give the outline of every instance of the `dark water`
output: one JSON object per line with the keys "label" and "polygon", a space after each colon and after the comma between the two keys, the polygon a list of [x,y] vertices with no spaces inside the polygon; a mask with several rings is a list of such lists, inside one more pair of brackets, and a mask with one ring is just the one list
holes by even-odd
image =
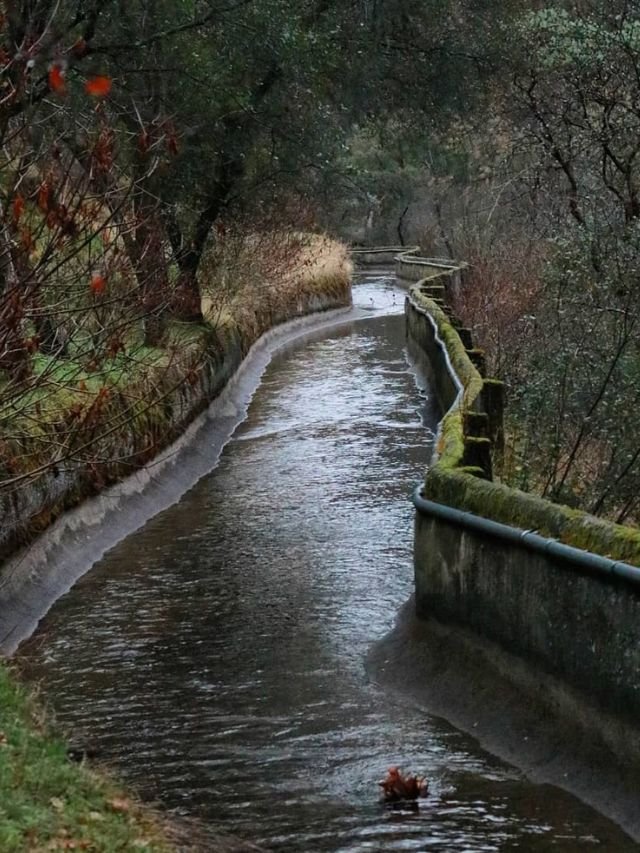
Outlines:
{"label": "dark water", "polygon": [[[368,681],[363,667],[367,649],[390,629],[397,611],[411,593],[412,508],[407,497],[424,466],[435,418],[428,399],[420,394],[404,351],[403,317],[384,313],[401,307],[402,297],[386,282],[356,289],[355,300],[372,308],[371,318],[307,342],[273,361],[242,425],[224,451],[218,467],[179,502],[115,548],[53,608],[18,656],[29,677],[42,680],[60,721],[71,731],[76,742],[95,749],[148,797],[280,851],[568,851],[637,849],[614,825],[557,788],[534,785],[479,749],[473,740]],[[427,774],[432,793],[417,812],[391,812],[379,806],[376,782],[394,763]]]}

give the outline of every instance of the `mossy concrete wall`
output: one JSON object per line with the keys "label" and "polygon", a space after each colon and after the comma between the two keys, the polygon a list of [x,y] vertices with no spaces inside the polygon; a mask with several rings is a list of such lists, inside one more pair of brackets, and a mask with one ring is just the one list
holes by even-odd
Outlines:
{"label": "mossy concrete wall", "polygon": [[[132,420],[113,435],[113,463],[101,464],[99,486],[86,466],[72,459],[66,460],[34,477],[33,481],[0,496],[0,559],[6,558],[18,547],[27,543],[44,530],[63,512],[135,470],[137,458],[140,465],[150,460],[144,456],[146,436]],[[218,336],[216,341],[208,349],[201,368],[190,382],[184,381],[163,399],[156,412],[161,438],[158,450],[171,443],[220,391],[237,368],[243,356],[243,342],[236,331]],[[120,456],[130,460],[126,465],[116,461]]]}
{"label": "mossy concrete wall", "polygon": [[418,249],[410,249],[398,254],[395,260],[396,275],[403,280],[411,282],[432,283],[437,279],[447,293],[452,293],[459,287],[466,264],[451,260],[420,257]]}
{"label": "mossy concrete wall", "polygon": [[391,266],[395,264],[397,256],[402,253],[407,251],[406,247],[392,246],[385,246],[383,247],[360,247],[351,249],[350,255],[354,263],[358,266],[366,267],[371,266]]}
{"label": "mossy concrete wall", "polygon": [[436,279],[447,282],[447,289],[455,287],[459,284],[461,275],[466,265],[445,259],[427,258],[419,256],[419,247],[386,246],[380,247],[354,247],[350,253],[354,263],[361,267],[394,265],[397,277],[407,282],[416,282],[425,280]]}
{"label": "mossy concrete wall", "polygon": [[606,711],[637,725],[640,718],[640,592],[623,582],[579,572],[563,563],[462,529],[417,513],[415,525],[415,548],[416,598],[418,614],[469,628],[582,693],[586,699]]}
{"label": "mossy concrete wall", "polygon": [[[640,567],[640,529],[612,523],[585,513],[474,475],[481,472],[469,470],[470,447],[482,440],[476,423],[483,414],[491,421],[490,403],[499,383],[480,374],[451,319],[439,304],[424,293],[424,286],[418,285],[411,289],[406,310],[409,345],[413,352],[423,352],[429,363],[437,396],[444,415],[440,427],[435,456],[425,478],[424,496],[431,500],[527,530],[533,530],[571,546]],[[498,425],[493,424],[493,432],[499,432]]]}
{"label": "mossy concrete wall", "polygon": [[[417,512],[415,527],[415,578],[418,615],[468,627],[580,693],[586,701],[602,711],[636,724],[640,717],[640,588],[619,578],[579,569],[566,560],[529,551],[519,545]],[[640,566],[640,535],[637,529],[612,524],[491,481],[491,472],[470,463],[468,424],[477,420],[468,414],[486,415],[490,382],[479,374],[450,317],[437,302],[424,293],[424,282],[412,289],[406,305],[408,343],[412,352],[426,362],[444,415],[433,459],[424,480],[423,494],[426,499],[525,530],[533,530],[569,545]]]}

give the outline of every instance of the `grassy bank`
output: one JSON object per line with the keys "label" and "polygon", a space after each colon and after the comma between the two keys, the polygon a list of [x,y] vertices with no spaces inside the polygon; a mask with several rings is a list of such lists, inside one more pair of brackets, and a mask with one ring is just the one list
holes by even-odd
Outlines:
{"label": "grassy bank", "polygon": [[161,824],[109,779],[69,760],[65,743],[52,732],[41,711],[23,688],[18,685],[6,667],[0,667],[0,849],[5,853],[76,850],[95,851],[171,851],[172,845],[166,840]]}
{"label": "grassy bank", "polygon": [[88,361],[71,346],[53,357],[34,352],[30,372],[19,393],[0,394],[0,560],[30,541],[65,511],[147,463],[180,434],[187,424],[216,394],[254,342],[270,327],[321,306],[332,307],[349,302],[350,264],[345,247],[320,235],[273,234],[227,240],[222,254],[209,260],[202,297],[204,322],[185,322],[168,316],[155,346],[146,345],[142,325],[131,325],[113,348]]}

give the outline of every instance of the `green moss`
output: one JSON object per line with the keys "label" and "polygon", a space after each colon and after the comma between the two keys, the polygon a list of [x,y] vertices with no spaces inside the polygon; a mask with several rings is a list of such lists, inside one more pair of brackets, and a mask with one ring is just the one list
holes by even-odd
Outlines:
{"label": "green moss", "polygon": [[171,851],[173,847],[163,836],[160,826],[134,801],[127,797],[108,779],[69,761],[64,743],[51,732],[40,711],[24,690],[17,686],[5,667],[0,665],[0,849],[5,853],[47,850],[80,849],[105,852],[127,850]]}
{"label": "green moss", "polygon": [[436,303],[422,292],[419,283],[410,290],[413,300],[432,317],[448,353],[451,364],[464,388],[462,407],[450,410],[442,420],[436,451],[437,460],[426,474],[424,493],[428,499],[523,529],[535,530],[541,534],[581,549],[640,566],[640,530],[619,525],[596,518],[585,513],[500,484],[481,479],[477,470],[465,465],[465,443],[484,441],[464,434],[464,412],[481,410],[481,394],[484,384],[499,386],[500,380],[481,378],[449,317]]}

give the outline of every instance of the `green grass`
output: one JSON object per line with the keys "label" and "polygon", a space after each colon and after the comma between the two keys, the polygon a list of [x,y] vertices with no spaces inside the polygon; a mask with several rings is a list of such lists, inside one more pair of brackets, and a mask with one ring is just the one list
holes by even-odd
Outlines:
{"label": "green grass", "polygon": [[69,760],[64,742],[53,734],[31,697],[18,685],[5,667],[0,664],[0,849],[5,853],[75,850],[114,852],[142,850],[163,852],[172,850],[170,843],[163,838],[160,825],[135,802],[121,792],[111,780]]}

